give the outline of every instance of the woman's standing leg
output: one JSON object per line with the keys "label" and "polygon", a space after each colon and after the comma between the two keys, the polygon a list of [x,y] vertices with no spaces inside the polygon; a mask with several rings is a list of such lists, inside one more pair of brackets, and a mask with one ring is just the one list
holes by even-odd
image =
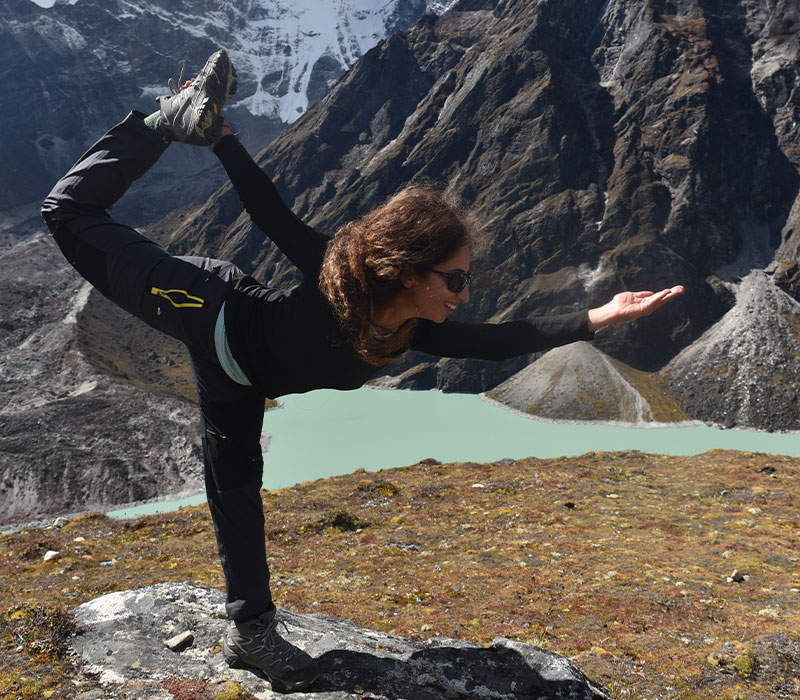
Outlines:
{"label": "woman's standing leg", "polygon": [[277,631],[276,609],[271,598],[264,532],[264,518],[261,494],[263,463],[260,440],[263,423],[265,396],[251,387],[240,385],[231,380],[216,362],[196,353],[190,353],[202,416],[206,490],[226,585],[226,611],[231,621],[224,635],[223,651],[226,661],[233,667],[250,668],[268,676],[275,688],[287,691],[298,690],[311,684],[319,674],[316,662],[308,655],[282,638]]}
{"label": "woman's standing leg", "polygon": [[251,387],[239,385],[232,381],[216,363],[196,353],[190,353],[202,419],[206,490],[226,582],[226,612],[231,620],[251,618],[275,609],[270,595],[264,533],[264,519],[261,495],[263,461],[260,443],[264,412],[265,396]]}

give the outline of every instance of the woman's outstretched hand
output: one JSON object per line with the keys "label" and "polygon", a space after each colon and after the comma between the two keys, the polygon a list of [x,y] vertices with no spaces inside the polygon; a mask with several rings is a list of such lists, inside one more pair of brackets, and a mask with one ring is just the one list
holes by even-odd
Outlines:
{"label": "woman's outstretched hand", "polygon": [[615,295],[611,301],[600,307],[589,310],[589,331],[593,332],[606,326],[631,321],[649,315],[668,301],[682,294],[685,288],[679,285],[656,293],[648,291],[634,292],[625,292]]}

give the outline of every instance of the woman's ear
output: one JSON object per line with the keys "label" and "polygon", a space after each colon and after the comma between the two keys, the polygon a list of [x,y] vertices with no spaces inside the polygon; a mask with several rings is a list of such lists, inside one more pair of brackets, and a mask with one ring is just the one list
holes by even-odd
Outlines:
{"label": "woman's ear", "polygon": [[408,267],[403,269],[400,274],[399,279],[404,288],[409,288],[413,286],[416,282],[416,278],[411,267]]}

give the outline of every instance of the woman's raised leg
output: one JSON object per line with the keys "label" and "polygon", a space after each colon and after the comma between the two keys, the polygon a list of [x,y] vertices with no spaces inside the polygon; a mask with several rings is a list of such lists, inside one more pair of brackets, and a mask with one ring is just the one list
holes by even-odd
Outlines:
{"label": "woman's raised leg", "polygon": [[43,204],[42,211],[53,237],[67,259],[85,279],[119,306],[157,329],[181,340],[194,350],[211,358],[215,357],[213,332],[215,323],[227,289],[227,282],[192,261],[172,256],[159,246],[131,228],[114,220],[107,211],[124,193],[133,181],[153,165],[166,147],[164,139],[143,123],[143,114],[131,113],[126,119],[113,127],[61,178]]}

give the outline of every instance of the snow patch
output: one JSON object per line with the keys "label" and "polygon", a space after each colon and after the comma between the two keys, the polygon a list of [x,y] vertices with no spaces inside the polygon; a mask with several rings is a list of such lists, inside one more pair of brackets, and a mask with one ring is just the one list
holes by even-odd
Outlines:
{"label": "snow patch", "polygon": [[70,397],[76,397],[90,392],[95,389],[98,385],[98,380],[90,380],[81,383],[80,385],[70,392]]}
{"label": "snow patch", "polygon": [[163,84],[144,86],[140,88],[141,92],[139,97],[143,100],[155,99],[157,97],[170,94],[169,88],[166,85],[166,80]]}
{"label": "snow patch", "polygon": [[448,10],[455,5],[458,0],[447,0],[443,1],[437,0],[429,0],[427,7],[429,13],[440,15],[444,14]]}
{"label": "snow patch", "polygon": [[[371,0],[339,0],[327,3],[304,0],[268,2],[261,0],[250,13],[251,18],[237,35],[238,45],[229,47],[229,53],[240,74],[256,81],[256,91],[232,104],[246,108],[251,114],[272,116],[291,123],[307,110],[309,103],[307,93],[314,65],[324,56],[334,59],[346,70],[362,55],[387,35],[386,25],[397,5],[397,0],[381,4]],[[264,84],[289,86],[285,94],[275,94],[268,91]]]}

